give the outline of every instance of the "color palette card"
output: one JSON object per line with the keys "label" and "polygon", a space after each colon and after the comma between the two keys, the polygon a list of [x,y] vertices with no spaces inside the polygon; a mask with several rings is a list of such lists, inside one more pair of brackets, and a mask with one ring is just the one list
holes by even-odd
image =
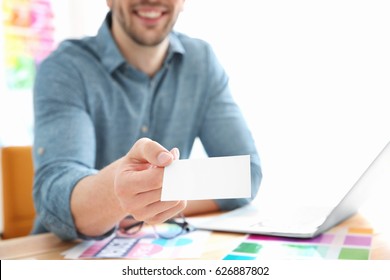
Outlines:
{"label": "color palette card", "polygon": [[120,233],[99,241],[86,241],[79,244],[73,248],[63,253],[66,259],[70,259],[89,258],[87,259],[100,258],[108,258],[151,259],[175,259],[198,258],[202,255],[204,247],[210,235],[209,231],[193,231],[193,232],[170,239],[164,239],[153,237],[153,235],[148,235],[138,236],[133,238],[121,236]]}
{"label": "color palette card", "polygon": [[288,238],[271,236],[257,235],[248,235],[238,244],[234,247],[230,253],[223,258],[225,260],[244,260],[267,259],[337,259],[360,260],[369,260],[372,241],[373,230],[369,228],[342,228],[334,231],[330,231],[312,239],[308,239]]}

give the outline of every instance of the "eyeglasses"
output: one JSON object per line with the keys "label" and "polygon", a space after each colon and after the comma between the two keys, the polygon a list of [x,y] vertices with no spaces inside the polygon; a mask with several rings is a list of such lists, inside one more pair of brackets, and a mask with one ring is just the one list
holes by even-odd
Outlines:
{"label": "eyeglasses", "polygon": [[[164,239],[172,239],[179,236],[190,232],[194,230],[194,228],[188,224],[183,214],[179,214],[181,215],[177,218],[168,220],[161,224],[149,226],[148,228],[144,227],[145,223],[141,221],[136,221],[132,216],[128,216],[125,218],[124,225],[119,228],[120,234],[124,236],[137,237],[146,237],[150,232],[150,228],[152,228],[153,233],[158,237]],[[145,229],[145,232],[140,230]]]}

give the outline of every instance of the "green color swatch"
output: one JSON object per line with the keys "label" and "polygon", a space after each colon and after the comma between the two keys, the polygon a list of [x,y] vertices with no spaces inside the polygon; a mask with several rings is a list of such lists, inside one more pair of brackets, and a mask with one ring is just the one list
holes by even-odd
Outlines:
{"label": "green color swatch", "polygon": [[368,260],[369,258],[369,251],[368,249],[352,248],[342,248],[339,255],[339,259],[358,260]]}
{"label": "green color swatch", "polygon": [[251,243],[243,242],[245,243],[241,243],[234,251],[234,252],[247,253],[255,254],[259,252],[259,251],[262,247],[262,245],[255,243]]}

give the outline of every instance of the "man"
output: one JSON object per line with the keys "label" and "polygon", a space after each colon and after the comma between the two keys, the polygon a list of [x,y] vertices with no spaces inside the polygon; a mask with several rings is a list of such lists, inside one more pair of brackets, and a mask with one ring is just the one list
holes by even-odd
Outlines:
{"label": "man", "polygon": [[256,195],[261,179],[259,158],[252,137],[238,108],[230,95],[227,76],[217,61],[211,49],[206,43],[171,31],[183,6],[185,0],[107,0],[110,11],[96,36],[80,40],[66,41],[41,65],[37,76],[34,91],[35,124],[34,160],[36,169],[34,187],[34,197],[38,216],[33,232],[52,231],[62,239],[89,238],[102,238],[112,233],[119,221],[129,215],[140,221],[152,224],[160,223],[182,212],[187,215],[218,210],[229,210],[248,203],[248,199],[160,202],[162,180],[164,167],[180,157],[188,159],[195,138],[199,137],[209,156],[223,156],[245,154],[251,154],[252,198]]}

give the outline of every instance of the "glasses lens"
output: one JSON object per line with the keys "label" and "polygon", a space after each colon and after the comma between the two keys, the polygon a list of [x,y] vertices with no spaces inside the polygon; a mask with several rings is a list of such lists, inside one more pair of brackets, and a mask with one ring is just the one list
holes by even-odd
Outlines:
{"label": "glasses lens", "polygon": [[160,238],[169,239],[175,238],[175,237],[179,236],[182,232],[182,228],[180,225],[174,224],[165,223],[154,227],[155,229],[155,231]]}
{"label": "glasses lens", "polygon": [[119,230],[118,234],[124,237],[126,236],[134,238],[155,238],[172,239],[182,234],[188,233],[193,230],[188,224],[185,219],[184,216],[180,216],[179,218],[167,220],[167,221],[161,224],[152,226],[144,224],[144,222],[137,221],[130,217],[122,220],[119,226]]}
{"label": "glasses lens", "polygon": [[138,233],[141,229],[143,225],[143,222],[139,222],[137,223],[136,223],[130,226],[126,229],[126,234],[130,235],[134,235]]}
{"label": "glasses lens", "polygon": [[190,231],[190,228],[186,221],[184,217],[179,217],[181,218],[172,219],[165,222],[165,223],[154,226],[154,229],[157,235],[161,238],[167,239],[171,239],[176,237],[182,234],[186,233]]}
{"label": "glasses lens", "polygon": [[129,235],[131,236],[137,234],[141,230],[143,226],[143,222],[137,221],[135,220],[130,216],[122,220],[119,225],[119,229],[122,234]]}

